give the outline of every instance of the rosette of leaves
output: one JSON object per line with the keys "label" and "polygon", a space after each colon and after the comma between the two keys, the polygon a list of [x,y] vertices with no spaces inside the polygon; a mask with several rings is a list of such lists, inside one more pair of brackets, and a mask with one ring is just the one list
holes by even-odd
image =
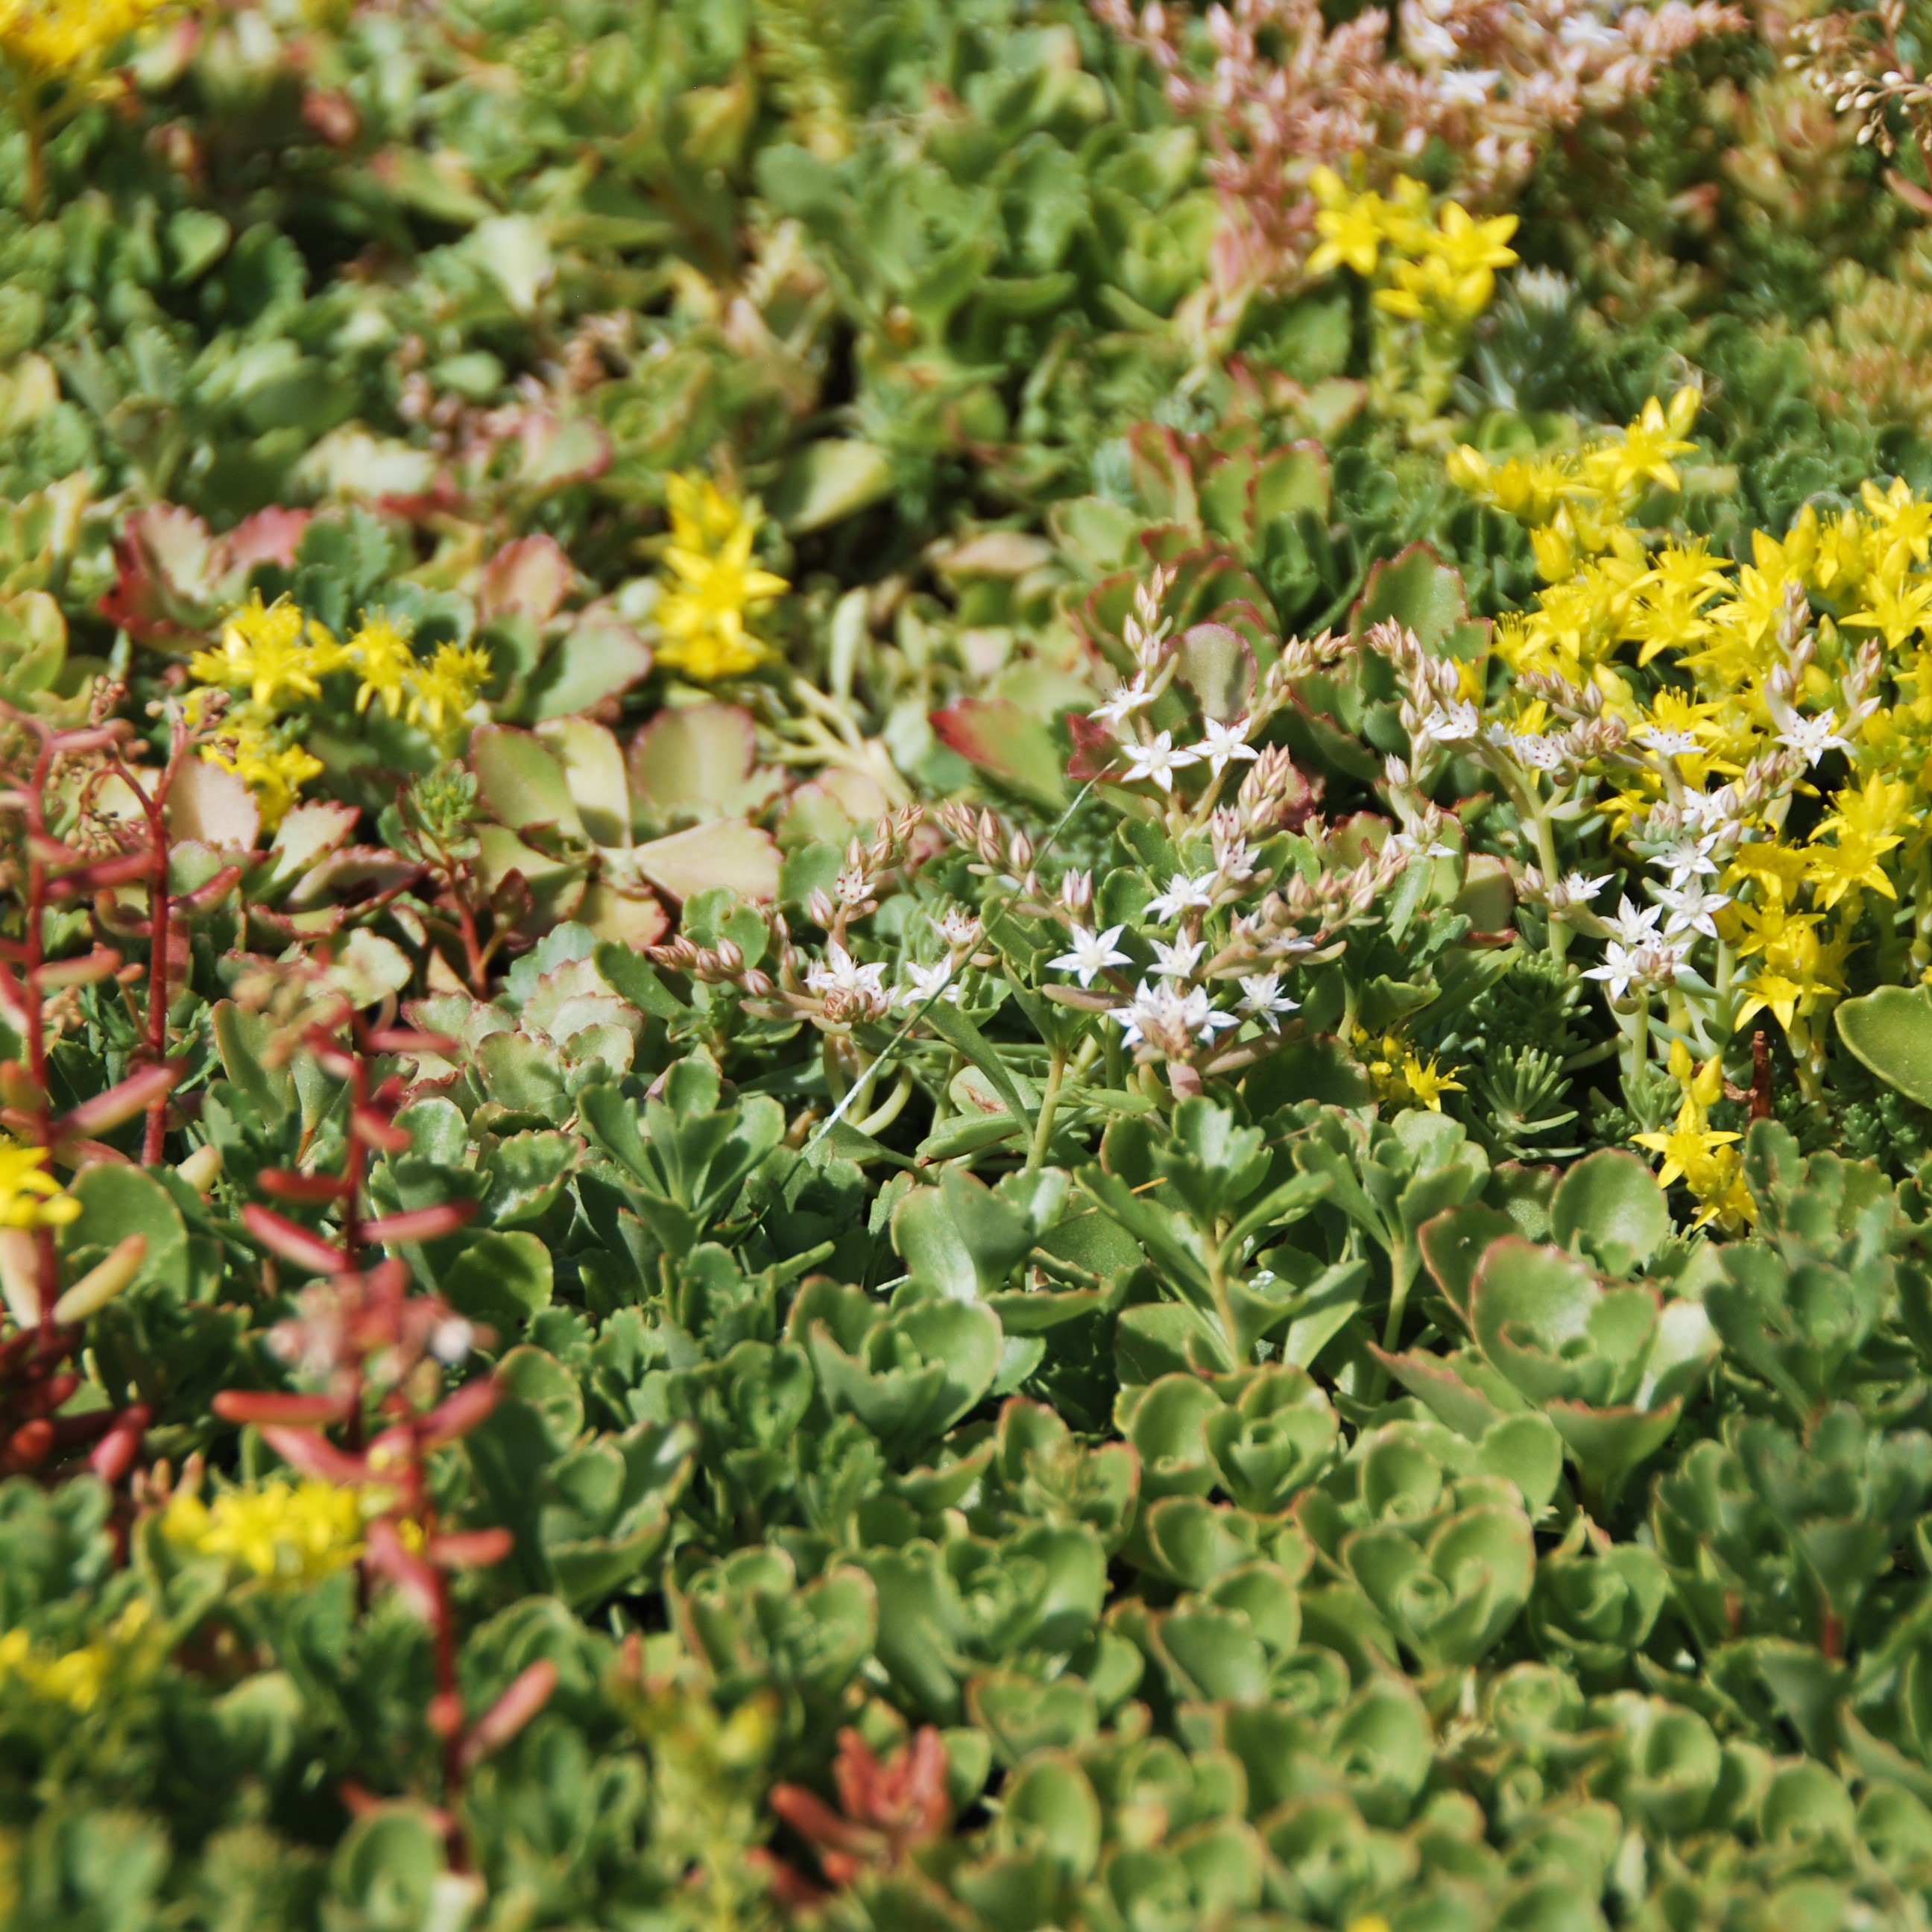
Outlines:
{"label": "rosette of leaves", "polygon": [[535,1347],[510,1350],[495,1371],[503,1395],[486,1419],[465,1438],[465,1453],[488,1513],[516,1532],[514,1562],[523,1568],[528,1589],[553,1592],[574,1606],[592,1606],[634,1584],[665,1544],[672,1528],[672,1511],[692,1470],[695,1435],[686,1425],[640,1423],[620,1433],[586,1430],[583,1394],[576,1376],[555,1358]]}
{"label": "rosette of leaves", "polygon": [[1562,1434],[1586,1496],[1600,1503],[1612,1500],[1630,1472],[1659,1450],[1676,1426],[1687,1398],[1707,1375],[1720,1346],[1700,1301],[1629,1276],[1648,1262],[1679,1261],[1664,1249],[1670,1222],[1660,1191],[1641,1162],[1607,1149],[1572,1168],[1550,1200],[1548,1225],[1559,1245],[1526,1240],[1507,1214],[1476,1204],[1440,1219],[1424,1238],[1432,1273],[1455,1318],[1466,1324],[1475,1346],[1449,1357],[1384,1357],[1393,1373],[1453,1427],[1473,1436],[1501,1416],[1528,1408],[1541,1412]]}
{"label": "rosette of leaves", "polygon": [[[1529,1599],[1535,1570],[1535,1547],[1523,1492],[1508,1475],[1490,1472],[1484,1450],[1432,1424],[1394,1423],[1359,1437],[1346,1466],[1327,1484],[1307,1493],[1298,1511],[1298,1520],[1337,1576],[1352,1582],[1389,1636],[1429,1670],[1460,1669],[1479,1661],[1516,1622]],[[1527,1433],[1508,1425],[1486,1447],[1494,1461],[1523,1473],[1538,1490],[1536,1507],[1545,1502],[1554,1476],[1546,1450],[1514,1439]]]}
{"label": "rosette of leaves", "polygon": [[1636,1543],[1617,1543],[1591,1535],[1581,1514],[1574,1518],[1558,1546],[1540,1554],[1528,1613],[1528,1632],[1540,1654],[1552,1663],[1576,1671],[1585,1681],[1600,1683],[1619,1678],[1651,1637],[1670,1594],[1670,1576],[1656,1551]]}
{"label": "rosette of leaves", "polygon": [[1170,1495],[1206,1496],[1218,1490],[1241,1508],[1262,1515],[1278,1514],[1326,1466],[1336,1450],[1340,1425],[1328,1399],[1306,1371],[1291,1365],[1271,1364],[1215,1378],[1171,1372],[1148,1384],[1123,1389],[1115,1406],[1115,1425],[1139,1458],[1141,1494],[1150,1502]]}
{"label": "rosette of leaves", "polygon": [[1801,1426],[1832,1402],[1850,1399],[1904,1410],[1918,1401],[1918,1362],[1898,1332],[1902,1287],[1910,1289],[1914,1307],[1926,1306],[1925,1273],[1895,1196],[1875,1168],[1851,1166],[1828,1152],[1801,1161],[1792,1137],[1769,1122],[1754,1125],[1745,1143],[1745,1177],[1760,1210],[1752,1240],[1726,1245],[1718,1260],[1724,1276],[1706,1287],[1702,1299],[1732,1360],[1770,1386],[1787,1420]]}
{"label": "rosette of leaves", "polygon": [[1228,1107],[1199,1096],[1180,1100],[1169,1120],[1127,1118],[1107,1129],[1099,1162],[1079,1171],[1081,1188],[1144,1250],[1162,1300],[1130,1306],[1120,1316],[1118,1349],[1132,1379],[1166,1368],[1229,1370],[1253,1362],[1256,1345],[1305,1316],[1312,1327],[1288,1344],[1292,1354],[1306,1364],[1353,1311],[1348,1292],[1360,1286],[1359,1265],[1312,1266],[1306,1282],[1255,1264],[1264,1240],[1304,1217],[1331,1190],[1329,1174],[1297,1170],[1295,1153]]}
{"label": "rosette of leaves", "polygon": [[[669,928],[658,894],[681,903],[711,888],[724,887],[751,901],[770,902],[778,893],[780,851],[769,832],[752,821],[772,799],[779,781],[754,767],[756,735],[748,712],[715,704],[664,713],[634,740],[627,757],[610,730],[582,717],[559,718],[529,731],[488,726],[476,734],[470,755],[489,817],[478,828],[480,879],[490,891],[515,873],[532,896],[529,922],[536,932],[572,918],[602,938],[637,948],[656,942]],[[681,823],[685,828],[638,839],[646,827]]]}

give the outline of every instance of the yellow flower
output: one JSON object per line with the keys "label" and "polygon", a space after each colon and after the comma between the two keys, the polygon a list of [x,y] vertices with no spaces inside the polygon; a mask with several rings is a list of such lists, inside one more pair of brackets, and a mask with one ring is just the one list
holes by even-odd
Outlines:
{"label": "yellow flower", "polygon": [[406,685],[418,668],[408,636],[382,610],[364,614],[362,627],[349,639],[346,650],[360,677],[356,704],[358,712],[364,712],[372,700],[379,698],[392,717],[402,715]]}
{"label": "yellow flower", "polygon": [[1376,305],[1388,312],[1414,320],[1468,320],[1483,313],[1494,292],[1494,275],[1486,266],[1460,270],[1451,257],[1433,251],[1418,261],[1405,261],[1396,266],[1394,286],[1378,290],[1373,298]]}
{"label": "yellow flower", "polygon": [[1869,519],[1870,533],[1879,558],[1887,565],[1896,560],[1901,567],[1906,555],[1922,566],[1932,550],[1932,502],[1918,500],[1903,478],[1894,478],[1888,490],[1882,493],[1869,480],[1862,485],[1862,495]]}
{"label": "yellow flower", "polygon": [[1788,1034],[1791,1028],[1800,1001],[1833,990],[1822,982],[1796,978],[1790,973],[1766,966],[1744,988],[1745,994],[1733,1024],[1735,1030],[1741,1032],[1750,1018],[1760,1011],[1770,1010]]}
{"label": "yellow flower", "polygon": [[1694,450],[1696,446],[1683,436],[1694,418],[1700,399],[1696,389],[1685,387],[1673,395],[1668,413],[1655,396],[1648,399],[1638,418],[1627,426],[1620,440],[1606,442],[1585,454],[1584,465],[1586,477],[1607,496],[1621,497],[1648,482],[1673,491],[1681,488],[1681,480],[1670,459]]}
{"label": "yellow flower", "polygon": [[250,702],[262,712],[272,712],[289,698],[314,700],[322,695],[320,679],[349,662],[341,646],[320,626],[311,626],[300,608],[284,598],[265,609],[258,590],[224,627],[219,651],[197,652],[190,662],[190,674],[205,683],[247,690]]}
{"label": "yellow flower", "polygon": [[706,682],[742,674],[762,661],[766,650],[746,628],[747,612],[790,589],[788,580],[752,565],[752,550],[757,525],[752,510],[727,499],[709,482],[674,476],[667,488],[674,539],[665,553],[665,563],[675,582],[660,600],[656,614],[662,635],[657,655],[668,667]]}
{"label": "yellow flower", "polygon": [[1420,244],[1444,263],[1458,278],[1515,264],[1520,258],[1506,244],[1520,224],[1516,215],[1506,214],[1479,221],[1458,203],[1451,200],[1442,208],[1438,230],[1420,236]]}
{"label": "yellow flower", "polygon": [[226,1556],[270,1582],[286,1585],[316,1582],[354,1562],[362,1552],[364,1510],[361,1492],[324,1481],[307,1480],[295,1484],[276,1478],[256,1485],[223,1490],[210,1504],[185,1491],[174,1496],[163,1514],[161,1528],[169,1540],[199,1554]]}
{"label": "yellow flower", "polygon": [[264,829],[273,830],[298,801],[301,787],[323,771],[323,764],[298,742],[283,742],[270,721],[246,710],[224,721],[221,738],[202,748],[202,758],[240,776],[254,793]]}
{"label": "yellow flower", "polygon": [[45,1169],[49,1155],[45,1149],[0,1140],[0,1226],[25,1229],[63,1225],[75,1219],[81,1211],[80,1202],[63,1192],[59,1183]]}
{"label": "yellow flower", "polygon": [[446,736],[458,733],[490,674],[491,662],[488,652],[477,645],[460,646],[447,641],[439,646],[434,657],[416,670],[409,696],[406,714],[410,722],[420,723],[434,736]]}
{"label": "yellow flower", "polygon": [[1694,1097],[1687,1093],[1676,1120],[1668,1132],[1638,1133],[1631,1137],[1634,1144],[1662,1155],[1664,1160],[1657,1177],[1660,1185],[1666,1187],[1678,1178],[1689,1178],[1694,1191],[1702,1192],[1698,1180],[1713,1178],[1712,1159],[1717,1150],[1742,1138],[1736,1132],[1710,1130],[1707,1124],[1706,1112]]}
{"label": "yellow flower", "polygon": [[673,473],[666,478],[666,497],[674,544],[688,550],[708,550],[724,546],[734,537],[745,520],[743,508],[724,494],[710,478]]}
{"label": "yellow flower", "polygon": [[1904,575],[1897,553],[1864,586],[1865,608],[1847,614],[1842,621],[1845,627],[1879,629],[1892,652],[1899,651],[1909,639],[1924,628],[1932,608],[1932,578]]}
{"label": "yellow flower", "polygon": [[1438,1071],[1438,1062],[1433,1057],[1425,1066],[1413,1053],[1410,1053],[1402,1064],[1401,1073],[1417,1103],[1436,1113],[1442,1111],[1442,1095],[1446,1092],[1467,1090],[1454,1076],[1460,1069],[1453,1067],[1447,1075]]}
{"label": "yellow flower", "polygon": [[0,1636],[0,1678],[16,1677],[38,1696],[83,1714],[98,1703],[110,1672],[118,1663],[151,1664],[158,1660],[164,1647],[158,1633],[149,1632],[152,1606],[143,1598],[131,1602],[102,1637],[76,1650],[50,1657],[37,1651],[26,1631],[15,1629]]}
{"label": "yellow flower", "polygon": [[92,65],[142,23],[166,9],[172,0],[0,0],[0,50],[17,64],[43,76],[64,74]]}
{"label": "yellow flower", "polygon": [[1351,196],[1333,170],[1322,166],[1311,178],[1311,188],[1323,206],[1315,218],[1316,230],[1324,238],[1310,256],[1306,269],[1311,277],[1322,277],[1344,264],[1365,278],[1374,274],[1387,233],[1388,204],[1373,190]]}

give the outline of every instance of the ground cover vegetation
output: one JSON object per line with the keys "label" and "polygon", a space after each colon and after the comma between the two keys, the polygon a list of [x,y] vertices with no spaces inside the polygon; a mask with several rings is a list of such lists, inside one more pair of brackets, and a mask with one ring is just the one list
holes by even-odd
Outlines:
{"label": "ground cover vegetation", "polygon": [[1932,1901],[1932,122],[1922,8],[1719,4],[953,0],[0,0],[0,1923],[37,1932],[1676,1932],[1925,1927]]}

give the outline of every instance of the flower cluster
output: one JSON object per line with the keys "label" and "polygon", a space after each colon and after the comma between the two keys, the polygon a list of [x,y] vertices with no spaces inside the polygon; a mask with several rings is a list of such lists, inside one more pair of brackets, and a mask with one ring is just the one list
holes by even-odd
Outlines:
{"label": "flower cluster", "polygon": [[[1748,562],[1731,562],[1697,540],[1657,539],[1633,520],[1648,490],[1675,491],[1696,398],[1683,390],[1665,407],[1654,398],[1626,431],[1559,456],[1497,465],[1465,448],[1451,464],[1463,487],[1526,523],[1549,584],[1533,610],[1496,626],[1494,654],[1508,674],[1478,738],[1471,715],[1447,734],[1490,761],[1513,764],[1520,814],[1547,836],[1524,884],[1549,914],[1553,946],[1569,931],[1603,942],[1602,958],[1586,970],[1618,1010],[1633,1073],[1653,1048],[1707,1066],[1768,1014],[1784,1032],[1805,1090],[1818,1091],[1828,1013],[1849,992],[1852,956],[1870,946],[1923,976],[1932,959],[1916,880],[1924,860],[1924,802],[1932,778],[1932,506],[1900,480],[1864,485],[1860,507],[1826,514],[1807,505],[1783,536],[1754,532]],[[1743,1198],[1710,1138],[1702,1101],[1690,1087],[1666,1159],[1708,1212],[1735,1217]],[[1594,813],[1640,884],[1612,916],[1591,907],[1610,878],[1565,877],[1557,864],[1554,825]],[[1896,940],[1893,909],[1910,898],[1915,908],[1910,940]],[[1651,1003],[1661,998],[1660,1030],[1652,1036]]]}
{"label": "flower cluster", "polygon": [[35,76],[65,76],[92,68],[137,28],[175,5],[176,0],[0,0],[0,51],[9,61]]}
{"label": "flower cluster", "polygon": [[116,1618],[102,1637],[65,1651],[36,1643],[27,1630],[16,1628],[0,1634],[0,1692],[10,1682],[20,1684],[38,1700],[64,1706],[78,1715],[94,1709],[118,1676],[156,1664],[166,1646],[153,1624],[152,1606],[146,1598],[136,1598]]}
{"label": "flower cluster", "polygon": [[1470,199],[1493,202],[1514,191],[1551,139],[1589,113],[1606,113],[1649,92],[1665,62],[1703,38],[1742,28],[1744,13],[1714,0],[1630,7],[1613,19],[1587,1],[1410,0],[1399,10],[1397,45],[1390,46],[1390,11],[1371,8],[1331,27],[1316,0],[1238,0],[1209,10],[1201,37],[1212,58],[1198,60],[1187,8],[1124,0],[1092,0],[1100,18],[1146,50],[1160,70],[1171,104],[1196,122],[1211,152],[1210,170],[1231,218],[1217,256],[1221,279],[1230,289],[1288,280],[1307,257],[1322,214],[1337,212],[1320,182],[1322,171],[1361,167],[1380,182],[1400,175],[1432,140],[1453,158]]}
{"label": "flower cluster", "polygon": [[266,607],[258,592],[224,626],[218,648],[194,653],[188,668],[196,680],[236,694],[203,757],[240,776],[254,792],[266,826],[278,824],[324,765],[300,742],[303,718],[324,696],[324,680],[346,671],[356,680],[356,710],[365,713],[372,704],[420,729],[442,750],[452,748],[464,732],[491,670],[489,653],[480,646],[443,641],[427,660],[416,656],[406,632],[382,610],[366,613],[361,627],[344,642],[286,598]]}
{"label": "flower cluster", "polygon": [[1453,200],[1443,205],[1435,226],[1427,220],[1428,193],[1424,184],[1406,175],[1396,176],[1388,199],[1372,189],[1353,194],[1332,168],[1317,168],[1309,184],[1320,206],[1315,226],[1322,239],[1308,259],[1307,273],[1318,278],[1345,264],[1366,280],[1376,278],[1385,248],[1394,259],[1392,278],[1373,296],[1376,306],[1394,315],[1453,326],[1474,319],[1487,308],[1494,294],[1496,269],[1514,264],[1520,258],[1507,244],[1519,224],[1514,214],[1480,220]]}
{"label": "flower cluster", "polygon": [[58,1181],[46,1169],[47,1150],[0,1140],[0,1228],[26,1229],[62,1226],[74,1220],[82,1211],[80,1202],[63,1192]]}
{"label": "flower cluster", "polygon": [[296,1481],[273,1479],[219,1489],[210,1501],[186,1486],[176,1491],[160,1516],[162,1531],[170,1541],[195,1554],[222,1557],[276,1586],[312,1584],[356,1561],[364,1551],[364,1500],[356,1489],[312,1478]]}
{"label": "flower cluster", "polygon": [[667,505],[671,523],[671,541],[663,556],[670,581],[656,608],[656,616],[662,635],[656,656],[664,666],[704,683],[742,675],[764,661],[768,649],[748,629],[746,618],[790,588],[787,579],[756,566],[752,557],[759,524],[758,506],[728,498],[710,479],[676,474],[666,479]]}

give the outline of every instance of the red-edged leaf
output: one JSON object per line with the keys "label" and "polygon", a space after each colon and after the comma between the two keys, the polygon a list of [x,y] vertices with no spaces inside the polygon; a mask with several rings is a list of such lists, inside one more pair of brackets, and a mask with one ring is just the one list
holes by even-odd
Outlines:
{"label": "red-edged leaf", "polygon": [[351,1132],[364,1144],[379,1152],[396,1153],[406,1152],[412,1144],[408,1132],[397,1126],[372,1108],[358,1107],[351,1112]]}
{"label": "red-edged leaf", "polygon": [[426,1561],[406,1549],[393,1524],[384,1518],[371,1525],[368,1539],[368,1560],[371,1568],[393,1582],[412,1610],[426,1622],[434,1623],[439,1608],[439,1592],[435,1574]]}
{"label": "red-edged leaf", "polygon": [[177,908],[200,914],[219,904],[242,877],[242,867],[232,865],[224,867],[196,891],[181,896],[175,902]]}
{"label": "red-edged leaf", "polygon": [[349,1191],[349,1184],[340,1177],[327,1174],[308,1174],[285,1169],[272,1168],[260,1171],[256,1180],[264,1191],[278,1198],[308,1203],[325,1203],[343,1198]]}
{"label": "red-edged leaf", "polygon": [[322,1436],[306,1429],[266,1425],[261,1429],[262,1438],[278,1456],[300,1473],[343,1486],[359,1486],[373,1480],[374,1474],[366,1456],[346,1453]]}
{"label": "red-edged leaf", "polygon": [[332,1274],[343,1271],[345,1264],[341,1250],[312,1232],[257,1204],[249,1204],[242,1209],[243,1224],[259,1243],[282,1258],[312,1273]]}
{"label": "red-edged leaf", "polygon": [[350,1403],[346,1394],[237,1390],[220,1391],[213,1398],[212,1406],[218,1416],[235,1424],[307,1427],[320,1426],[344,1420],[350,1412]]}
{"label": "red-edged leaf", "polygon": [[94,984],[114,974],[122,964],[122,956],[114,950],[97,945],[90,953],[80,958],[57,962],[41,968],[39,979],[43,988],[79,986]]}
{"label": "red-edged leaf", "polygon": [[498,1528],[477,1531],[452,1532],[431,1538],[426,1547],[430,1562],[444,1568],[463,1569],[488,1568],[505,1559],[514,1548],[514,1537],[508,1529]]}
{"label": "red-edged leaf", "polygon": [[406,1028],[373,1028],[367,1036],[367,1045],[371,1052],[384,1054],[433,1054],[446,1058],[457,1052],[460,1042],[446,1036]]}
{"label": "red-edged leaf", "polygon": [[186,1070],[182,1063],[169,1063],[142,1070],[102,1094],[81,1103],[55,1122],[53,1130],[56,1142],[98,1136],[141,1114],[174,1088]]}
{"label": "red-edged leaf", "polygon": [[476,1724],[464,1746],[464,1756],[472,1765],[512,1738],[540,1712],[555,1689],[559,1676],[556,1665],[549,1659],[541,1659],[520,1672],[488,1712]]}
{"label": "red-edged leaf", "polygon": [[459,1388],[427,1415],[419,1426],[419,1440],[424,1450],[436,1448],[459,1437],[481,1421],[495,1406],[500,1391],[494,1376],[485,1376]]}
{"label": "red-edged leaf", "polygon": [[61,898],[91,896],[98,892],[140,880],[149,875],[154,863],[148,853],[143,851],[88,862],[49,882],[51,895]]}
{"label": "red-edged leaf", "polygon": [[132,1467],[151,1418],[148,1406],[135,1402],[123,1411],[90,1454],[89,1460],[94,1474],[110,1486],[122,1480]]}
{"label": "red-edged leaf", "polygon": [[376,1220],[367,1224],[363,1231],[364,1239],[372,1244],[390,1244],[435,1240],[457,1232],[476,1210],[478,1202],[464,1200],[406,1212]]}

